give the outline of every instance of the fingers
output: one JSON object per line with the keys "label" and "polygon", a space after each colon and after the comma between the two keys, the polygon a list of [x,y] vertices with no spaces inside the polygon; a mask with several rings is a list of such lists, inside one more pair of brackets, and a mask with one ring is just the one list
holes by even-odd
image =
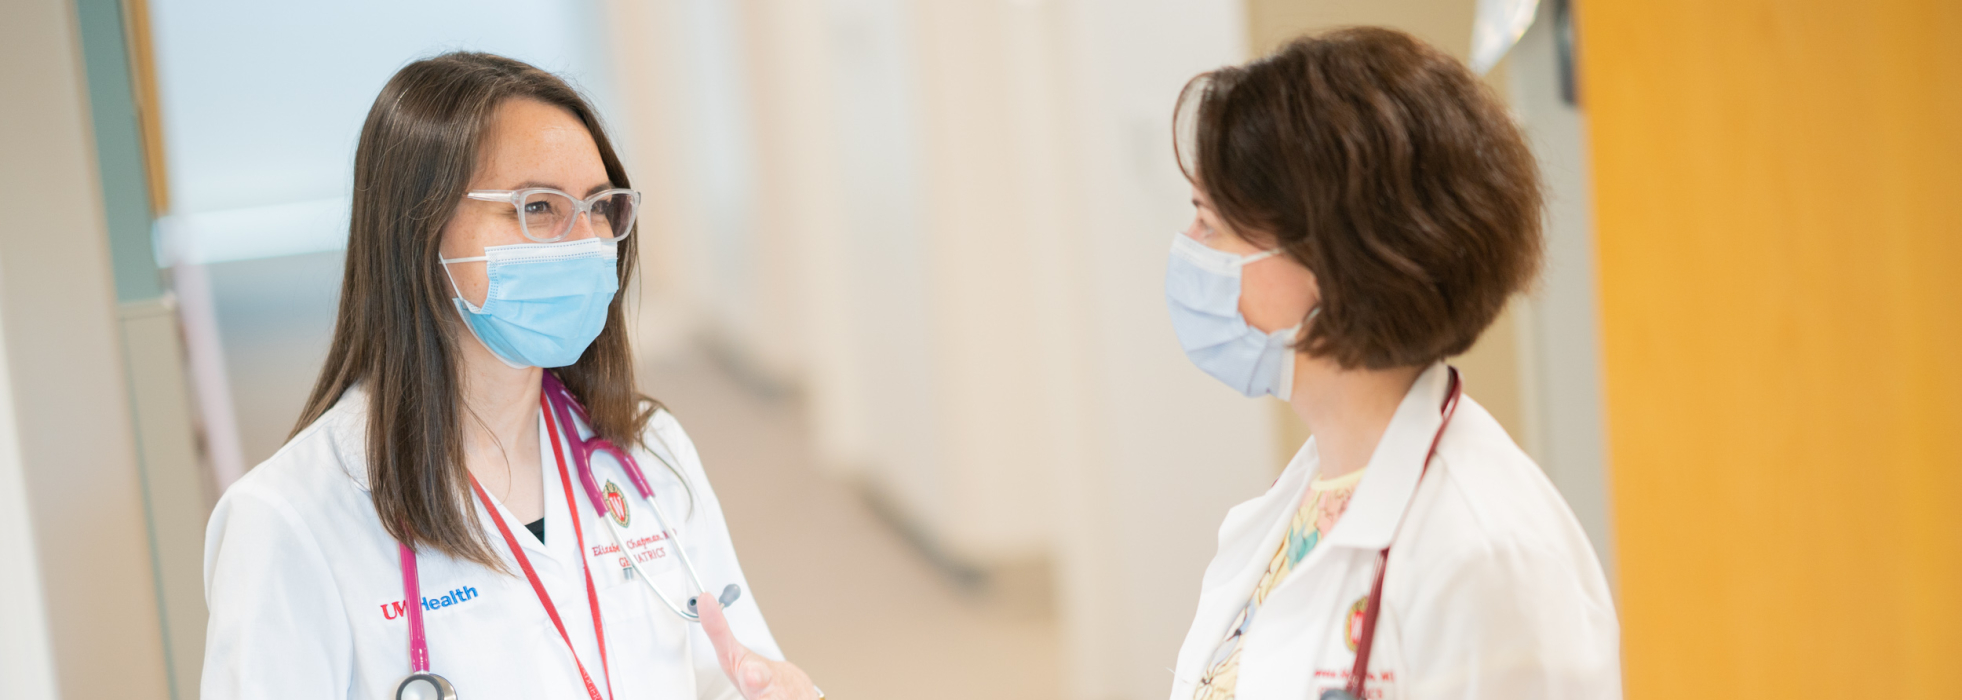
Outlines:
{"label": "fingers", "polygon": [[737,678],[735,672],[739,665],[750,652],[735,637],[718,602],[708,595],[702,595],[697,601],[697,610],[703,630],[714,648],[719,663],[725,674],[733,680]]}
{"label": "fingers", "polygon": [[815,700],[817,696],[815,688],[808,676],[794,664],[776,661],[750,651],[735,638],[719,603],[706,594],[698,602],[698,611],[702,627],[714,647],[718,662],[724,673],[735,685],[744,698],[751,700]]}
{"label": "fingers", "polygon": [[777,674],[773,672],[771,660],[751,652],[735,638],[719,603],[710,596],[702,594],[697,604],[702,627],[715,650],[718,662],[725,675],[733,682],[744,697],[753,700],[769,697],[770,687]]}

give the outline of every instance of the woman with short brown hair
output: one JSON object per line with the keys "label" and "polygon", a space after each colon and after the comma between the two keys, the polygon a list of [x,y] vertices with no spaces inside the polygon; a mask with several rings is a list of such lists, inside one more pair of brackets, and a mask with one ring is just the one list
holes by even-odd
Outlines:
{"label": "woman with short brown hair", "polygon": [[1235,508],[1225,522],[1174,677],[1172,700],[1309,697],[1598,698],[1619,696],[1618,625],[1601,567],[1575,518],[1544,475],[1482,407],[1462,394],[1458,373],[1443,360],[1466,351],[1539,267],[1541,198],[1535,161],[1502,103],[1459,62],[1401,32],[1353,27],[1301,38],[1262,60],[1201,75],[1180,95],[1177,151],[1194,193],[1196,219],[1175,240],[1165,285],[1177,336],[1194,364],[1250,398],[1268,394],[1289,402],[1313,435],[1267,493]]}

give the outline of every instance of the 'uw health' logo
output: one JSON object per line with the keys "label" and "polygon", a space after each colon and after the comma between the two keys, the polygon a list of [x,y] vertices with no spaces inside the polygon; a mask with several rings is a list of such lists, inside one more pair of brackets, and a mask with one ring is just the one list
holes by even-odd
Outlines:
{"label": "'uw health' logo", "polygon": [[[435,598],[425,597],[421,599],[421,605],[424,611],[431,612],[471,600],[479,596],[478,590],[470,586],[463,586]],[[386,620],[392,620],[407,616],[407,599],[384,604],[380,606]]]}
{"label": "'uw health' logo", "polygon": [[627,502],[623,492],[615,483],[609,480],[603,489],[603,498],[609,515],[622,527],[627,527],[630,521],[630,514],[627,506]]}

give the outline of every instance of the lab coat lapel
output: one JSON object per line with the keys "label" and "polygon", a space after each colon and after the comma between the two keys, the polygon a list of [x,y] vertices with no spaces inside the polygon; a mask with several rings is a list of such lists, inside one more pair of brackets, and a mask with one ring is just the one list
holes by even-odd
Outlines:
{"label": "lab coat lapel", "polygon": [[1436,363],[1419,376],[1398,407],[1370,459],[1347,509],[1321,546],[1381,549],[1389,545],[1416,489],[1424,467],[1424,461],[1433,438],[1442,421],[1441,408],[1448,387],[1449,371],[1444,363]]}
{"label": "lab coat lapel", "polygon": [[[574,541],[571,516],[566,507],[566,500],[548,426],[541,411],[539,419],[541,472],[546,538],[544,543],[537,542],[537,538],[518,536],[518,541],[530,556],[543,556],[559,564],[577,561],[577,545]],[[569,472],[568,476],[576,480],[578,475]],[[561,436],[561,446],[565,447],[565,441]],[[569,469],[572,464],[568,457],[567,465]]]}
{"label": "lab coat lapel", "polygon": [[1196,682],[1265,569],[1270,557],[1258,556],[1277,547],[1291,518],[1287,516],[1299,503],[1307,486],[1319,470],[1315,441],[1311,438],[1298,452],[1288,467],[1266,493],[1236,506],[1229,511],[1220,528],[1218,551],[1205,573],[1194,624],[1178,657],[1179,668],[1175,672],[1175,682]]}

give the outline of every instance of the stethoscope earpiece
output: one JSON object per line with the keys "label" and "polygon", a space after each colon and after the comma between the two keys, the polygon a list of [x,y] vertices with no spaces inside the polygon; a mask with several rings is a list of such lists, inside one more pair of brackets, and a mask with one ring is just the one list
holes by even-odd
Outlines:
{"label": "stethoscope earpiece", "polygon": [[457,694],[453,685],[441,676],[433,673],[422,672],[411,674],[401,682],[395,695],[396,700],[457,700]]}

